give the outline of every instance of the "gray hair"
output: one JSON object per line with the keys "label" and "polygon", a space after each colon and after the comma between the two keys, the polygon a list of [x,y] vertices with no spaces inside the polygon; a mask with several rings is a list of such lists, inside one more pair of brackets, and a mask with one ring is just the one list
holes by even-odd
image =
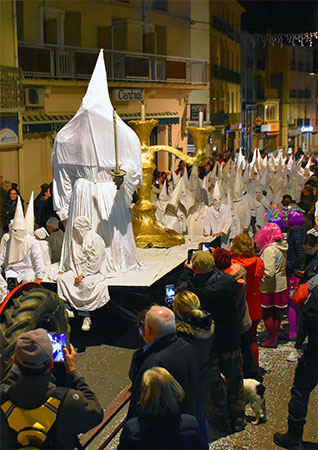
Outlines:
{"label": "gray hair", "polygon": [[159,336],[167,335],[176,331],[175,316],[174,312],[168,308],[163,306],[152,306],[146,315],[145,319],[145,323],[152,328],[155,333]]}

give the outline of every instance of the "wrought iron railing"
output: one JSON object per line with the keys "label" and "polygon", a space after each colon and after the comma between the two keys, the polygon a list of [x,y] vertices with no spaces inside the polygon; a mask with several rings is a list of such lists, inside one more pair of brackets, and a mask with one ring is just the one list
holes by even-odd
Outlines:
{"label": "wrought iron railing", "polygon": [[[108,80],[115,81],[133,81],[160,82],[165,83],[170,82],[196,84],[208,84],[208,61],[195,59],[169,56],[108,50],[104,51]],[[98,49],[91,49],[75,47],[60,47],[56,45],[46,44],[41,45],[19,42],[19,63],[25,78],[75,79],[90,79],[97,57]]]}
{"label": "wrought iron railing", "polygon": [[22,103],[22,76],[21,69],[13,67],[0,66],[0,101],[1,109],[8,110],[18,110]]}

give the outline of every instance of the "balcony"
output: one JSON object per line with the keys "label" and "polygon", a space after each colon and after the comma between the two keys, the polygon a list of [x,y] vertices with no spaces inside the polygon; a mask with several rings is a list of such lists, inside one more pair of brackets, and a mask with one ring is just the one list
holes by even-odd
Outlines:
{"label": "balcony", "polygon": [[0,66],[0,102],[1,106],[0,109],[4,111],[11,112],[17,112],[22,104],[22,82],[21,69],[13,67]]}
{"label": "balcony", "polygon": [[221,66],[215,65],[213,65],[211,69],[211,77],[213,78],[219,79],[237,84],[241,84],[241,74]]}
{"label": "balcony", "polygon": [[[174,83],[198,85],[208,84],[208,61],[186,58],[108,50],[104,50],[104,54],[106,66],[108,81],[140,81],[152,83]],[[19,42],[19,62],[24,78],[39,78],[73,80],[85,80],[90,78],[94,68],[99,50],[74,47],[60,47],[56,45],[39,45]]]}

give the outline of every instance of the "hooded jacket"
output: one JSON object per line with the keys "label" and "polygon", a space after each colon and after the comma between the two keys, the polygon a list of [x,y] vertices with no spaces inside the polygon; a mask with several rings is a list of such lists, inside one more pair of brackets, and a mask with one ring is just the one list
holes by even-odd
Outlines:
{"label": "hooded jacket", "polygon": [[248,305],[249,313],[250,317],[252,321],[259,320],[262,318],[261,300],[260,291],[260,286],[264,273],[265,268],[263,260],[259,257],[255,256],[249,257],[233,255],[232,253],[232,262],[237,263],[244,267],[246,271],[246,300]]}
{"label": "hooded jacket", "polygon": [[263,278],[261,283],[260,288],[261,293],[274,293],[281,292],[287,289],[286,265],[287,261],[287,256],[288,244],[286,240],[282,240],[280,241],[276,241],[265,247],[260,256],[264,263],[265,269]]}
{"label": "hooded jacket", "polygon": [[177,336],[190,344],[194,349],[196,353],[198,361],[199,376],[200,382],[199,390],[202,401],[208,389],[208,371],[213,335],[213,331],[214,327],[212,322],[212,318],[211,314],[203,310],[203,315],[202,317],[190,315],[179,320],[176,324],[177,332]]}

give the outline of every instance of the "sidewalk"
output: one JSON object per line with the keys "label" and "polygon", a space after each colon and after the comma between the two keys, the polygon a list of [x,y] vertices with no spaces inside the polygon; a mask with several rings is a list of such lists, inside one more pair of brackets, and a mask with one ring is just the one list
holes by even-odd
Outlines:
{"label": "sidewalk", "polygon": [[[253,425],[249,423],[244,431],[220,438],[220,434],[214,433],[211,429],[211,435],[210,450],[276,450],[281,449],[273,441],[273,433],[278,432],[283,433],[287,431],[287,411],[294,374],[297,362],[289,362],[285,360],[294,344],[290,342],[285,344],[280,344],[277,349],[265,349],[260,347],[259,351],[260,355],[260,366],[266,370],[266,374],[264,378],[266,405],[268,418],[266,423],[261,422],[259,425]],[[306,424],[304,430],[304,449],[318,449],[318,387],[312,393],[310,398]],[[248,419],[252,420],[253,412],[247,405],[246,414]]]}

